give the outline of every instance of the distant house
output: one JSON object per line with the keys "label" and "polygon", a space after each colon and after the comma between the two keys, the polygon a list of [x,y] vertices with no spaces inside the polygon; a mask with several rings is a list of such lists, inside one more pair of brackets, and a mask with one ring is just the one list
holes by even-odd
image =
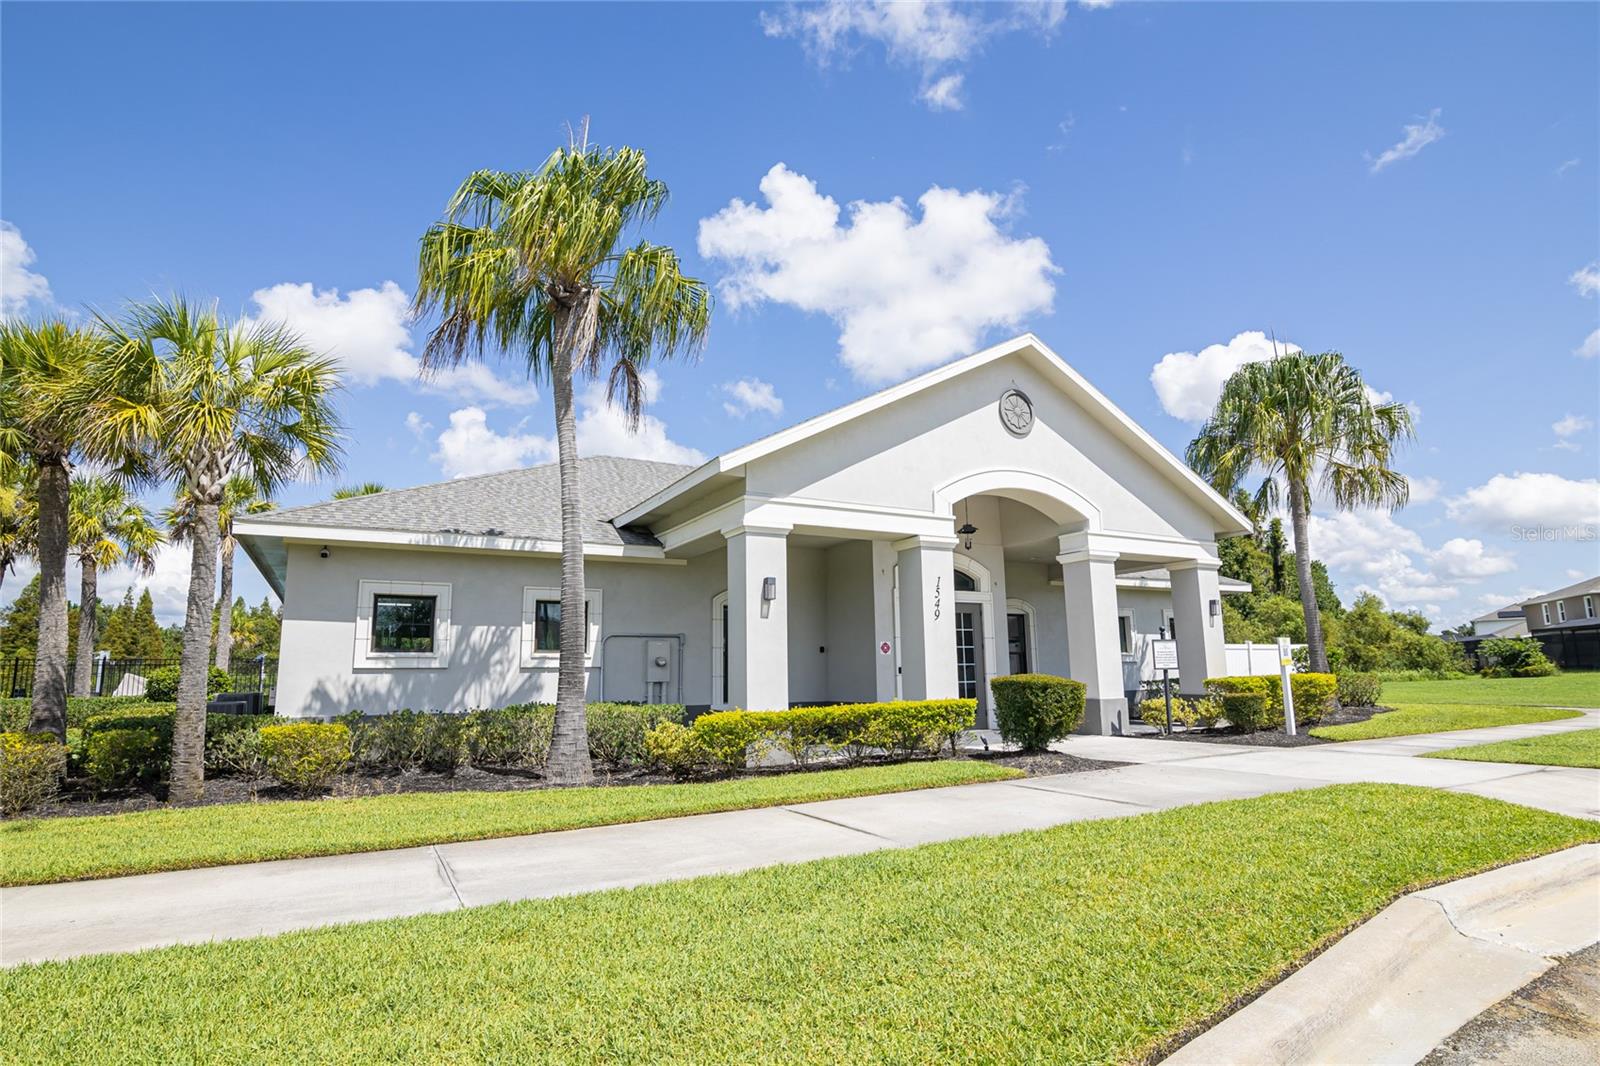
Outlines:
{"label": "distant house", "polygon": [[1520,605],[1528,633],[1541,641],[1547,655],[1562,668],[1585,669],[1600,669],[1600,575],[1524,601]]}

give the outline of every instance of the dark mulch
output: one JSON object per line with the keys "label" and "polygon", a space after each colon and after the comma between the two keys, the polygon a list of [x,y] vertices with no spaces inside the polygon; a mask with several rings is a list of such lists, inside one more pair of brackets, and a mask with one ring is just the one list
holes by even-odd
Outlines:
{"label": "dark mulch", "polygon": [[[1294,747],[1311,746],[1335,742],[1313,736],[1303,727],[1292,737],[1280,729],[1251,732],[1241,732],[1231,727],[1221,727],[1208,730],[1180,731],[1170,735],[1152,734],[1153,739],[1184,741],[1195,743],[1226,744],[1273,747]],[[1343,707],[1325,716],[1317,723],[1318,727],[1365,721],[1375,714],[1388,709],[1380,707]]]}
{"label": "dark mulch", "polygon": [[1109,769],[1129,765],[1123,762],[1094,760],[1054,751],[1035,753],[996,750],[967,753],[973,759],[1021,770],[1028,776],[1044,776]]}

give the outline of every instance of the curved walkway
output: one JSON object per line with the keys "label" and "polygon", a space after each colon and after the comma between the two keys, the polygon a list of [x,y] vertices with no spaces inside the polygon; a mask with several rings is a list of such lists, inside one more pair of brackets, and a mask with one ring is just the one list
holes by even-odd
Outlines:
{"label": "curved walkway", "polygon": [[1430,743],[1444,747],[1594,726],[1596,714],[1581,719],[1420,737],[1285,749],[1107,737],[1075,737],[1059,746],[1075,755],[1132,763],[1116,769],[454,844],[57,884],[0,889],[0,965],[275,933],[332,924],[455,909],[503,901],[564,895],[980,835],[989,835],[1344,782],[1368,781],[1432,786],[1499,798],[1566,814],[1600,819],[1600,771],[1409,758]]}

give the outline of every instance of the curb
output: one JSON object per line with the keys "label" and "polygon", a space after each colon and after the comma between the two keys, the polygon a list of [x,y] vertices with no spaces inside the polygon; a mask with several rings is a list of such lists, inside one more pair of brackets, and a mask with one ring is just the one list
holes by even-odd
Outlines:
{"label": "curb", "polygon": [[1555,965],[1557,959],[1600,941],[1600,844],[1587,844],[1405,895],[1266,992],[1162,1061],[1177,1066],[1351,1062],[1413,1065],[1464,1024]]}

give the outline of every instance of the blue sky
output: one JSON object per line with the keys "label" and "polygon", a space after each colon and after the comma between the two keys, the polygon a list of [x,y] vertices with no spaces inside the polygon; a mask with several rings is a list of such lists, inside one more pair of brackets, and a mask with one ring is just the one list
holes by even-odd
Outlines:
{"label": "blue sky", "polygon": [[[1600,525],[1596,424],[1600,419],[1600,7],[1592,4],[1152,4],[914,7],[654,4],[6,5],[0,11],[0,236],[5,314],[102,307],[170,290],[215,297],[238,314],[284,318],[348,362],[349,453],[342,481],[377,480],[395,487],[547,458],[550,404],[507,363],[420,386],[413,375],[421,334],[404,321],[418,237],[470,169],[533,167],[564,138],[564,123],[589,115],[595,140],[641,147],[673,198],[649,236],[673,244],[721,296],[702,360],[659,368],[652,420],[635,440],[596,402],[584,406],[587,449],[689,459],[715,453],[1026,328],[1037,333],[1176,452],[1228,370],[1264,349],[1252,330],[1313,350],[1341,349],[1374,387],[1418,408],[1420,440],[1401,457],[1418,498],[1397,514],[1324,515],[1312,535],[1347,601],[1362,587],[1448,623],[1600,570],[1596,541],[1531,539],[1526,529]],[[164,615],[181,613],[183,562],[174,552],[154,581]],[[328,484],[293,487],[285,505],[326,497]],[[266,587],[245,563],[240,591],[255,600]]]}

